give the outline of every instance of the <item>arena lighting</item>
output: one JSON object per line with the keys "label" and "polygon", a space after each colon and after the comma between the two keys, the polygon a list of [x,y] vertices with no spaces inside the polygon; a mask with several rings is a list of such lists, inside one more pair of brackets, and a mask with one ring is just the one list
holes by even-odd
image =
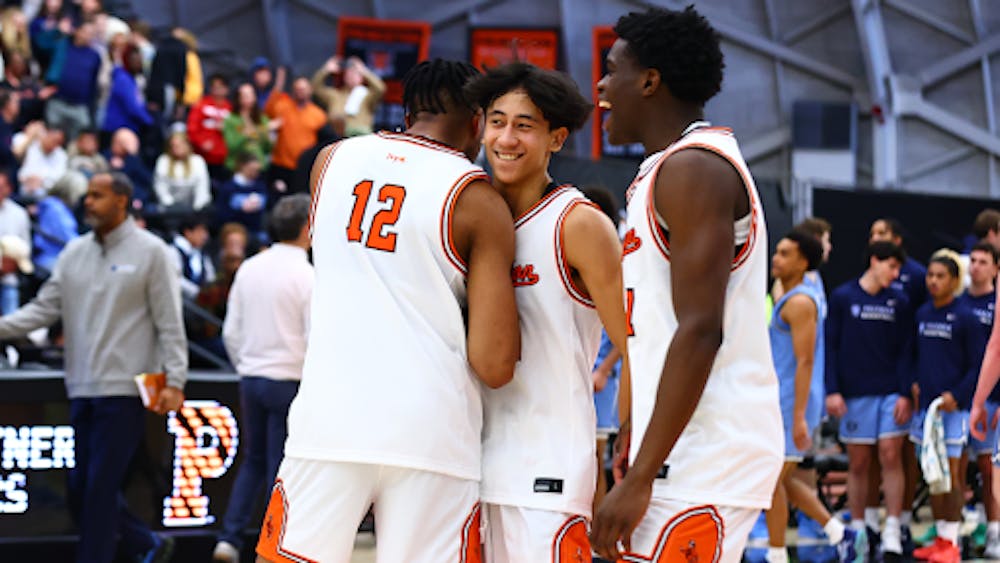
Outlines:
{"label": "arena lighting", "polygon": [[212,400],[186,400],[179,412],[168,413],[167,429],[174,437],[174,456],[173,487],[171,496],[164,498],[162,525],[170,527],[199,526],[215,522],[215,516],[210,513],[210,499],[202,490],[203,479],[215,479],[225,474],[234,461],[238,448],[238,430],[236,418],[229,408]]}

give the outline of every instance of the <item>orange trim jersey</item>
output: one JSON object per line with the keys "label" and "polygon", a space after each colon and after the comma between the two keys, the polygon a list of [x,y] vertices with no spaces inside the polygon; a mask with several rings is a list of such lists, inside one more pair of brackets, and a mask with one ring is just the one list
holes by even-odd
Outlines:
{"label": "orange trim jersey", "polygon": [[645,159],[628,193],[628,230],[623,260],[623,271],[629,315],[629,349],[632,371],[633,436],[630,455],[633,461],[649,424],[667,351],[678,326],[672,300],[669,231],[655,210],[653,187],[659,168],[669,156],[681,150],[696,149],[709,151],[728,161],[740,175],[750,198],[751,213],[736,222],[732,268],[725,294],[723,338],[701,399],[666,462],[665,477],[655,480],[653,497],[699,503],[752,508],[768,508],[783,459],[783,432],[778,400],[778,385],[770,354],[765,303],[768,261],[765,221],[757,190],[733,135],[725,128],[701,128],[689,133],[666,149]]}
{"label": "orange trim jersey", "polygon": [[558,186],[516,220],[516,248],[513,274],[521,329],[521,356],[512,381],[499,389],[484,389],[483,479],[481,485],[483,502],[590,516],[596,479],[595,452],[596,419],[593,404],[591,370],[599,348],[601,323],[590,297],[573,283],[572,274],[563,254],[563,225],[567,214],[578,205],[592,205],[576,187]]}
{"label": "orange trim jersey", "polygon": [[474,180],[488,180],[484,172],[458,151],[425,138],[399,133],[381,133],[344,140],[329,154],[315,190],[311,228],[316,281],[311,310],[311,326],[300,391],[291,406],[285,455],[299,458],[392,465],[442,473],[464,479],[479,480],[482,413],[479,385],[467,361],[463,308],[465,303],[465,264],[455,250],[451,237],[452,211],[461,191]]}

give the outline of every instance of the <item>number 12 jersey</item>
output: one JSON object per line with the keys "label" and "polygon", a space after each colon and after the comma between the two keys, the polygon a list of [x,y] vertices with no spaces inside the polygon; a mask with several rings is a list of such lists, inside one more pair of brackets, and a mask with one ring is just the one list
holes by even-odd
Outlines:
{"label": "number 12 jersey", "polygon": [[459,151],[421,136],[385,132],[342,141],[330,151],[318,180],[313,199],[311,230],[316,280],[311,312],[311,327],[300,389],[289,413],[286,457],[379,464],[426,470],[471,480],[480,479],[480,439],[482,412],[479,385],[467,361],[464,315],[466,266],[456,251],[451,236],[452,213],[459,195],[472,181],[489,179]]}

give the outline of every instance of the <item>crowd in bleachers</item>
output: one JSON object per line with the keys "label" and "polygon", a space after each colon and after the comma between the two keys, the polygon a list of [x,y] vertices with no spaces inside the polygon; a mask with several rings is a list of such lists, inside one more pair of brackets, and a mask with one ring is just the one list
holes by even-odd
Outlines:
{"label": "crowd in bleachers", "polygon": [[[264,57],[255,58],[249,68],[205,76],[196,36],[180,27],[155,33],[144,20],[124,20],[103,9],[101,0],[46,0],[8,3],[0,12],[0,49],[4,76],[0,86],[0,235],[14,236],[26,242],[33,268],[18,268],[13,260],[5,260],[2,272],[3,299],[0,314],[8,314],[30,298],[50,273],[65,243],[87,230],[81,204],[90,177],[101,172],[120,172],[131,180],[134,190],[131,212],[138,222],[175,247],[184,297],[221,319],[232,274],[244,258],[269,242],[266,214],[283,195],[308,191],[308,173],[318,149],[339,137],[371,132],[376,111],[386,85],[358,59],[329,58],[311,77],[290,75]],[[199,317],[188,319],[189,338],[225,358],[216,327]]]}

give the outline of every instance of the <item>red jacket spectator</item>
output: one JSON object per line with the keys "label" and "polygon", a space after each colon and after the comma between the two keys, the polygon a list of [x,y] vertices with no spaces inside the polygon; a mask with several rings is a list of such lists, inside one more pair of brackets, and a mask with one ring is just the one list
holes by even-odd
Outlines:
{"label": "red jacket spectator", "polygon": [[227,149],[222,132],[223,122],[231,111],[231,105],[228,99],[228,85],[223,77],[215,75],[210,78],[210,93],[193,106],[189,114],[187,124],[188,137],[197,153],[203,157],[208,165],[223,165],[227,155]]}

